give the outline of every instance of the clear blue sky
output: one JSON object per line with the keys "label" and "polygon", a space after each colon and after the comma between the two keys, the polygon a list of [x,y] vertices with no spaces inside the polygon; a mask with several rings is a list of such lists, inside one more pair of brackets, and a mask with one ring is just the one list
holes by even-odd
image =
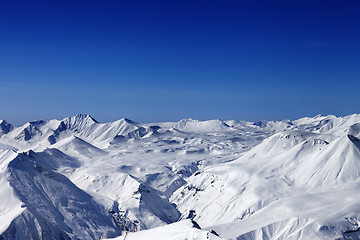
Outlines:
{"label": "clear blue sky", "polygon": [[110,121],[125,117],[139,122],[162,121],[174,121],[182,118],[260,120],[292,119],[319,114],[345,115],[359,112],[360,68],[360,1],[321,1],[266,1],[246,0],[228,1],[224,0],[212,1],[183,0],[151,1],[95,1],[83,0],[61,1],[10,1],[0,1],[0,118],[16,124],[35,119],[61,118],[79,113],[88,113],[101,122]]}

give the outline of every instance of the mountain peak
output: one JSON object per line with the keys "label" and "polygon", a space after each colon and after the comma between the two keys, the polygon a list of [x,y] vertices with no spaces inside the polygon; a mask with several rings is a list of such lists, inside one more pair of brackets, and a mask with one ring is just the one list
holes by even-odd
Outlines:
{"label": "mountain peak", "polygon": [[96,123],[100,123],[98,121],[94,119],[91,115],[87,114],[78,114],[70,118],[73,119],[76,121],[81,121],[88,120],[92,121]]}
{"label": "mountain peak", "polygon": [[120,121],[123,121],[130,124],[139,124],[127,118],[121,118]]}
{"label": "mountain peak", "polygon": [[6,134],[12,130],[13,129],[13,125],[9,123],[8,124],[5,120],[1,119],[0,122],[0,135],[2,134]]}
{"label": "mountain peak", "polygon": [[88,114],[78,114],[76,115],[71,117],[67,117],[62,120],[59,125],[56,131],[59,132],[61,132],[67,129],[71,129],[76,131],[87,127],[88,126],[95,124],[98,124],[98,122]]}
{"label": "mountain peak", "polygon": [[184,118],[186,119],[182,119],[178,122],[197,122],[200,120],[196,120],[191,118]]}
{"label": "mountain peak", "polygon": [[350,128],[349,127],[348,134],[353,136],[357,138],[360,138],[360,123],[355,123],[357,124],[353,124]]}
{"label": "mountain peak", "polygon": [[30,121],[29,124],[32,125],[37,126],[45,124],[47,122],[44,120],[33,120],[35,121]]}

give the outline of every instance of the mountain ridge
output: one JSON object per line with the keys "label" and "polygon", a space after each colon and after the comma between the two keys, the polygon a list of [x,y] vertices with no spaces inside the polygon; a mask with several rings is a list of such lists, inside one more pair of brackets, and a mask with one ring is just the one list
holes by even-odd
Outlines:
{"label": "mountain ridge", "polygon": [[[75,239],[125,236],[126,232],[138,232],[129,235],[129,239],[142,239],[162,231],[176,232],[179,236],[186,236],[186,231],[193,232],[200,239],[207,237],[215,239],[323,239],[327,238],[360,239],[360,206],[357,202],[360,183],[360,113],[338,118],[334,115],[309,117],[292,120],[251,122],[219,119],[203,121],[191,119],[184,119],[177,122],[139,123],[125,118],[109,123],[100,123],[86,113],[61,119],[32,121],[14,128],[3,120],[0,125],[5,131],[0,132],[0,217],[0,238],[5,239],[16,239],[29,238],[38,239],[62,237]],[[202,230],[196,231],[186,222],[188,217]],[[72,214],[84,216],[74,220]],[[183,230],[178,231],[176,226],[184,226]]]}

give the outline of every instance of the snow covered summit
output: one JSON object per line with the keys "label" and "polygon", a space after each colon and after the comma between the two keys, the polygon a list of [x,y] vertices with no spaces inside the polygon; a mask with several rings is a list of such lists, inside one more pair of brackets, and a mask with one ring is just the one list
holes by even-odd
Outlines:
{"label": "snow covered summit", "polygon": [[134,239],[153,239],[159,235],[171,239],[360,239],[360,206],[358,202],[360,183],[360,115],[356,114],[344,117],[324,116],[309,117],[293,120],[258,122],[184,119],[178,122],[165,122],[141,124],[125,118],[109,123],[100,123],[89,115],[81,114],[61,120],[35,121],[16,127],[0,119],[0,239],[97,239],[101,238]]}

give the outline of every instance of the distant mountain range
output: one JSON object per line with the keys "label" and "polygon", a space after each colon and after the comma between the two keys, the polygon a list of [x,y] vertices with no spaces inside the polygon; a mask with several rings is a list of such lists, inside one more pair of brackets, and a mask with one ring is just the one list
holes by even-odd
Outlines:
{"label": "distant mountain range", "polygon": [[16,128],[4,120],[0,120],[0,239],[89,239],[112,238],[128,240],[149,239],[253,239],[360,239],[360,114],[341,117],[320,115],[296,120],[250,122],[213,120],[205,121],[186,119],[176,122],[165,122],[141,124],[125,118],[109,123],[100,123],[89,115],[80,114],[63,120],[33,121]]}

